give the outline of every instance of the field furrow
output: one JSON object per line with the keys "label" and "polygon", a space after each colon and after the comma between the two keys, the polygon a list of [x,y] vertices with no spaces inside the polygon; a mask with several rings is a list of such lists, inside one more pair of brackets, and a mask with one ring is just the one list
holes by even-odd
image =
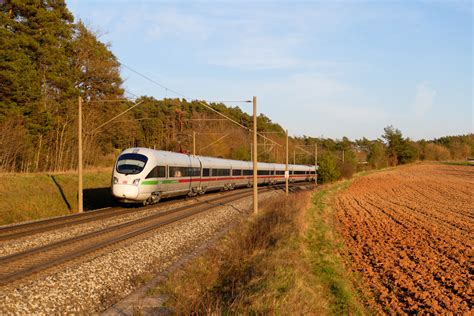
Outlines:
{"label": "field furrow", "polygon": [[385,311],[400,313],[412,313],[421,310],[434,314],[455,313],[467,313],[473,310],[473,295],[474,281],[472,268],[474,251],[474,208],[472,194],[474,187],[474,168],[467,166],[416,165],[382,172],[359,178],[344,192],[337,196],[335,204],[339,230],[349,251],[355,269],[359,271],[374,294],[372,304]]}

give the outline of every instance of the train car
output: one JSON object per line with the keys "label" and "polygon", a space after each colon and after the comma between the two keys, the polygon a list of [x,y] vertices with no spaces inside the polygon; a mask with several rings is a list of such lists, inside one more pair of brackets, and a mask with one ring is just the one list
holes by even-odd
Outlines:
{"label": "train car", "polygon": [[[114,168],[112,180],[112,195],[121,202],[151,204],[157,203],[161,198],[183,195],[193,196],[215,190],[231,190],[237,187],[251,187],[253,182],[253,166],[252,162],[197,156],[143,148],[130,148],[123,151],[117,159]],[[258,184],[272,184],[285,182],[285,164],[258,163],[257,168]],[[314,166],[298,165],[289,165],[289,182],[314,180],[316,176],[316,170]]]}

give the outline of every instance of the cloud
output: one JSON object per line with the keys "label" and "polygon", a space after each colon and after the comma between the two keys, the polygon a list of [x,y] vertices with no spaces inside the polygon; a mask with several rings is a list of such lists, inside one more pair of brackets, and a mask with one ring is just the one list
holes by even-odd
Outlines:
{"label": "cloud", "polygon": [[206,58],[208,64],[218,66],[243,70],[285,69],[299,67],[303,62],[296,57],[291,55],[288,51],[294,44],[297,39],[274,38],[270,36],[262,37],[254,35],[253,36],[243,37],[237,36],[234,40],[231,45],[227,45],[219,47],[208,53]]}
{"label": "cloud", "polygon": [[146,33],[149,40],[157,40],[167,38],[182,38],[184,37],[188,39],[199,40],[204,40],[209,38],[213,30],[212,26],[206,22],[204,18],[196,15],[180,13],[174,9],[169,9],[157,14],[145,15],[147,20],[149,23],[148,31]]}
{"label": "cloud", "polygon": [[413,110],[416,116],[422,116],[428,113],[432,109],[437,92],[426,83],[419,83],[416,88],[416,93],[413,108]]}
{"label": "cloud", "polygon": [[[262,111],[269,114],[285,126],[291,127],[294,131],[302,133],[306,130],[308,134],[313,128],[312,135],[321,128],[331,126],[335,128],[352,127],[370,125],[375,123],[379,124],[388,120],[389,114],[380,106],[372,104],[364,92],[353,86],[341,81],[322,74],[312,73],[302,73],[292,75],[287,78],[274,80],[268,83],[256,83],[255,88],[258,93]],[[309,122],[318,122],[317,127]]]}

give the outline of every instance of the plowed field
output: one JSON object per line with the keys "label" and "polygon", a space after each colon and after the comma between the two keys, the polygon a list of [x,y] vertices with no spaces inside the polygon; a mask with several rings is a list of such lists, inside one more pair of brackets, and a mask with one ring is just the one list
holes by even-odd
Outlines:
{"label": "plowed field", "polygon": [[377,310],[392,313],[402,313],[425,312],[437,314],[453,313],[458,314],[471,313],[473,309],[474,267],[473,263],[474,245],[474,167],[439,165],[415,165],[377,173],[356,179],[347,190],[337,196],[335,204],[339,230],[351,255],[353,267],[358,270],[374,295],[372,303]]}

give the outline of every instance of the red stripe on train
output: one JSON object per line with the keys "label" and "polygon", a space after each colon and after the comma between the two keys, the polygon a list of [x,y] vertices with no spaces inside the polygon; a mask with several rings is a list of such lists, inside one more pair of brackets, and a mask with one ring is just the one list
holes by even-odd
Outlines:
{"label": "red stripe on train", "polygon": [[[190,178],[182,179],[178,180],[179,183],[200,182],[216,181],[231,180],[236,180],[251,179],[254,177],[252,176],[247,176],[245,177],[230,177],[210,178],[202,178],[198,177],[194,178]],[[279,179],[284,179],[284,178],[283,174],[282,176],[258,176],[258,179],[266,179],[270,178]],[[309,175],[290,175],[290,178],[306,177]]]}

